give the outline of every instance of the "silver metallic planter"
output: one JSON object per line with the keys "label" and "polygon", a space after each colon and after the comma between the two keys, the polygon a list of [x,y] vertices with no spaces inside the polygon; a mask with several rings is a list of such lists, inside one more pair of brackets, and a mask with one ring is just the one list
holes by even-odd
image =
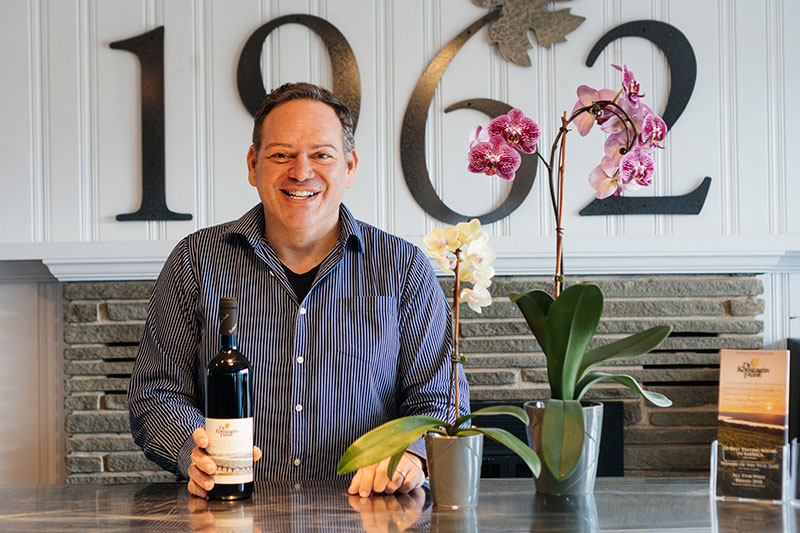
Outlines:
{"label": "silver metallic planter", "polygon": [[[543,463],[540,476],[535,479],[536,491],[545,494],[571,496],[592,493],[594,489],[597,467],[603,415],[603,404],[596,402],[582,402],[582,407],[584,423],[584,443],[581,457],[575,471],[562,482],[553,477],[547,467]],[[541,445],[541,425],[545,407],[545,402],[537,401],[525,403],[525,408],[530,420],[527,430],[529,444],[538,455],[542,458]]]}
{"label": "silver metallic planter", "polygon": [[427,457],[427,463],[430,479],[430,492],[433,504],[438,507],[458,508],[475,506],[477,504],[481,469],[483,445],[483,434],[452,437],[430,433],[425,435],[425,441]]}

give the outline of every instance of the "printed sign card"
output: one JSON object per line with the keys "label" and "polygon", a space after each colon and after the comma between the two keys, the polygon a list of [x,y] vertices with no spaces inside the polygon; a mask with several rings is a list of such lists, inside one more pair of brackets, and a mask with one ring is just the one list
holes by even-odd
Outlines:
{"label": "printed sign card", "polygon": [[783,500],[784,458],[784,446],[787,441],[789,387],[789,352],[784,350],[769,351],[763,350],[720,350],[720,366],[716,495],[758,499]]}

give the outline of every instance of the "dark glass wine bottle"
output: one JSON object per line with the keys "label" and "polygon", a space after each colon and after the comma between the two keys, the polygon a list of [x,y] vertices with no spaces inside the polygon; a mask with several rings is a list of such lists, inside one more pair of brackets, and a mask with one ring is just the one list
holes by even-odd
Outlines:
{"label": "dark glass wine bottle", "polygon": [[247,498],[253,494],[253,425],[252,370],[248,361],[237,348],[238,329],[238,304],[236,298],[220,298],[220,351],[208,364],[205,381],[205,399],[206,429],[209,435],[210,443],[206,450],[218,467],[213,477],[215,485],[208,493],[210,498],[228,500]]}

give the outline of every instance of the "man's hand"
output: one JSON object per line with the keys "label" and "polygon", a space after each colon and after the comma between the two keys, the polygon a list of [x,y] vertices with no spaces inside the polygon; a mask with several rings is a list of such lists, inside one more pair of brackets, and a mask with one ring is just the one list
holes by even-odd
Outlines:
{"label": "man's hand", "polygon": [[387,458],[375,464],[359,469],[352,480],[348,490],[349,494],[353,495],[357,494],[363,497],[368,497],[373,493],[381,493],[392,494],[396,492],[405,494],[416,488],[421,487],[425,480],[421,458],[406,451],[398,464],[391,481],[388,477],[387,470],[391,458]]}
{"label": "man's hand", "polygon": [[[216,465],[209,455],[205,451],[209,444],[209,439],[205,428],[196,428],[192,435],[196,446],[190,454],[191,464],[188,470],[190,480],[187,487],[189,492],[195,496],[203,498],[207,498],[207,491],[214,487],[214,483],[211,476],[216,470]],[[262,455],[260,448],[254,446],[253,450],[254,462],[259,460]]]}

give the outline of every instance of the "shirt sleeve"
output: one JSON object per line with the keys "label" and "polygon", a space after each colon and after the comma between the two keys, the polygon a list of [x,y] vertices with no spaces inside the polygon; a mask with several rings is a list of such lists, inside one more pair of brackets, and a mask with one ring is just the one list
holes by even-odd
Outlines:
{"label": "shirt sleeve", "polygon": [[190,259],[188,241],[184,238],[169,256],[156,283],[150,302],[144,331],[132,373],[128,393],[131,432],[136,443],[141,447],[148,458],[164,469],[177,475],[179,479],[186,478],[190,460],[189,455],[194,447],[192,432],[205,423],[198,391],[197,349],[201,326],[197,310],[198,290]]}
{"label": "shirt sleeve", "polygon": [[[448,416],[448,404],[453,405],[454,399],[450,397],[452,334],[449,312],[450,307],[430,264],[421,251],[415,247],[414,254],[407,276],[400,304],[401,345],[398,360],[400,387],[403,400],[401,406],[401,416],[418,415],[430,415],[446,420]],[[460,414],[469,413],[469,388],[463,369],[459,363],[458,374]],[[421,457],[426,458],[423,439],[418,439],[407,450]],[[449,414],[452,421],[453,411],[451,407]]]}

